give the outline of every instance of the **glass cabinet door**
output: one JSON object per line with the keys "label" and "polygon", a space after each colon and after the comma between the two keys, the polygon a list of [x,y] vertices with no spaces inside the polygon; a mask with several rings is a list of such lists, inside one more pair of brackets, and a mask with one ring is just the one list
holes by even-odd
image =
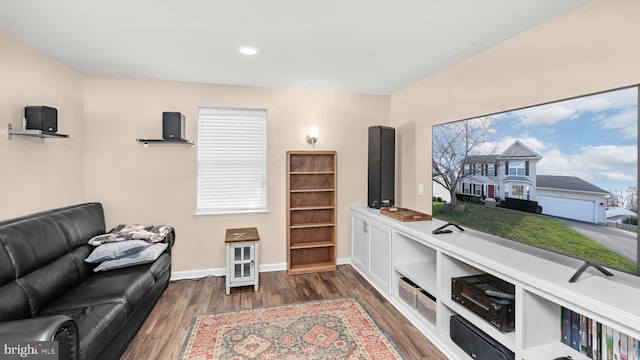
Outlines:
{"label": "glass cabinet door", "polygon": [[254,258],[253,253],[255,248],[249,244],[232,244],[232,254],[233,272],[232,270],[234,280],[249,280],[253,278],[254,270],[253,263],[254,265]]}

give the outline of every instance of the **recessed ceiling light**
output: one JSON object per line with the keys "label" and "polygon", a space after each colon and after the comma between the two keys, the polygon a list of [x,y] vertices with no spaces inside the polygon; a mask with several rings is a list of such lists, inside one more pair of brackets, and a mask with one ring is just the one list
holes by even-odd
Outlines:
{"label": "recessed ceiling light", "polygon": [[238,48],[238,50],[239,52],[244,55],[248,55],[250,56],[255,55],[258,53],[258,49],[254,47],[250,46],[242,46]]}

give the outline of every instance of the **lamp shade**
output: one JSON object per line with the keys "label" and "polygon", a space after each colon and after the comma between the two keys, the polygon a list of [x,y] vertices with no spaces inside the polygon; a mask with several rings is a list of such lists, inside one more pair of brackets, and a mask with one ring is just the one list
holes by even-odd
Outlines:
{"label": "lamp shade", "polygon": [[311,125],[309,129],[309,134],[308,134],[310,138],[318,138],[318,126],[316,125]]}

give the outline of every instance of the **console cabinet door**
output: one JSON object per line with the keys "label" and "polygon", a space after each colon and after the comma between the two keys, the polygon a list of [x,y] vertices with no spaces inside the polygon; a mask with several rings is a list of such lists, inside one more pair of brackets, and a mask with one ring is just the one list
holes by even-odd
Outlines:
{"label": "console cabinet door", "polygon": [[391,231],[389,227],[373,222],[369,222],[368,227],[369,231],[370,249],[370,255],[369,259],[370,267],[370,273],[373,279],[386,292],[390,292],[391,266]]}
{"label": "console cabinet door", "polygon": [[353,264],[363,271],[369,273],[369,226],[366,221],[358,217],[352,216],[351,229],[352,233],[351,240],[351,260]]}

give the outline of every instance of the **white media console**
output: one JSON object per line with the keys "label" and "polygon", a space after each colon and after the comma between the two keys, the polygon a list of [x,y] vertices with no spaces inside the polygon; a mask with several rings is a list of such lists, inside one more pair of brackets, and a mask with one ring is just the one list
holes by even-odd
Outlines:
{"label": "white media console", "polygon": [[[446,223],[439,220],[408,222],[401,222],[380,214],[380,210],[354,205],[351,210],[350,261],[355,268],[450,359],[472,359],[451,340],[449,334],[449,318],[453,315],[460,315],[515,353],[517,360],[538,360],[570,355],[575,360],[585,360],[589,358],[562,343],[560,337],[562,306],[570,309],[637,339],[640,339],[640,277],[614,271],[615,276],[607,277],[590,267],[574,284],[568,281],[583,261],[523,246],[511,241],[468,229],[462,232],[454,227],[449,227],[453,232],[449,234],[432,235],[432,230]],[[515,331],[503,333],[475,314],[451,299],[451,277],[488,273],[515,285]],[[398,287],[401,277],[407,278],[436,298],[436,320],[434,325],[400,298]]]}

